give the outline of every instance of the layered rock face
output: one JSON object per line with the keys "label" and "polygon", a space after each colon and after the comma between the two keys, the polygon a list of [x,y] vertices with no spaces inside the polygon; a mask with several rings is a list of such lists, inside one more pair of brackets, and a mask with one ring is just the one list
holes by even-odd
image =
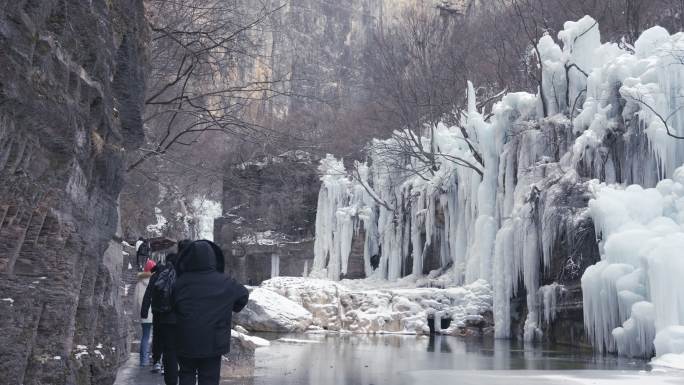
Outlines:
{"label": "layered rock face", "polygon": [[265,157],[255,162],[244,163],[226,170],[229,182],[224,183],[223,198],[223,216],[214,222],[214,238],[226,255],[227,270],[240,282],[251,285],[258,284],[274,275],[301,276],[309,272],[313,261],[313,236],[317,194],[320,187],[316,167],[317,159],[308,153],[299,151],[286,153],[276,157]]}
{"label": "layered rock face", "polygon": [[[281,87],[283,92],[309,96],[305,98],[293,98],[270,100],[258,113],[268,112],[280,118],[293,114],[303,114],[321,108],[319,101],[325,101],[339,107],[348,103],[362,101],[366,96],[363,89],[363,85],[367,70],[364,65],[364,56],[368,45],[379,28],[383,28],[399,21],[403,10],[409,7],[428,7],[447,15],[469,15],[479,6],[479,2],[472,0],[345,0],[334,2],[315,0],[299,0],[282,3],[277,1],[259,2],[243,0],[245,8],[257,12],[282,6],[266,18],[270,28],[260,28],[256,30],[254,39],[259,42],[261,59],[242,63],[240,76],[241,80],[257,79],[286,80],[275,87]],[[317,101],[313,106],[311,100]]]}
{"label": "layered rock face", "polygon": [[125,150],[139,144],[143,136],[141,116],[146,58],[144,46],[147,33],[142,2],[133,0],[49,0],[33,1],[13,0],[0,3],[0,134],[0,305],[0,384],[111,384],[118,366],[127,356],[127,342],[120,299],[121,250],[116,236],[118,224],[118,199]]}

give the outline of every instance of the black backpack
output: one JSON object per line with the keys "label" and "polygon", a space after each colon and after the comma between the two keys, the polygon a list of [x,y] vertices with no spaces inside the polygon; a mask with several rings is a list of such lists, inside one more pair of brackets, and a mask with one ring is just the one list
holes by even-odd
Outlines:
{"label": "black backpack", "polygon": [[154,312],[165,313],[171,312],[172,308],[172,302],[171,298],[176,280],[176,271],[172,266],[168,266],[158,273],[159,275],[154,283],[151,306]]}

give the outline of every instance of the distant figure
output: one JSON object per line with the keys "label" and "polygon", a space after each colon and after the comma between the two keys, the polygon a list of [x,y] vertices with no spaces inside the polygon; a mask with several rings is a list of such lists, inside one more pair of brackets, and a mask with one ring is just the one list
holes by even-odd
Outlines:
{"label": "distant figure", "polygon": [[218,385],[220,379],[221,357],[230,351],[230,340],[232,312],[239,312],[247,304],[249,294],[246,288],[224,274],[224,256],[219,247],[211,241],[200,240],[192,243],[183,249],[178,258],[176,266],[178,275],[173,293],[173,304],[177,319],[177,353],[180,366],[179,385],[195,385],[196,376],[199,385]]}
{"label": "distant figure", "polygon": [[143,270],[143,267],[146,263],[150,256],[150,246],[149,241],[141,237],[140,236],[136,244],[136,262],[138,266],[139,270]]}
{"label": "distant figure", "polygon": [[380,259],[380,257],[377,253],[370,258],[370,263],[373,270],[374,271],[379,267]]}
{"label": "distant figure", "polygon": [[[152,368],[151,372],[159,372],[162,368],[160,363],[162,354],[158,337],[157,329],[155,324],[156,322],[155,318],[156,314],[153,313],[153,317],[151,341],[152,361]],[[160,266],[157,263],[151,270],[152,276],[150,277],[150,281],[146,289],[141,310],[141,318],[147,317],[149,306],[149,293],[157,272]],[[143,313],[143,309],[145,309],[144,316]]]}
{"label": "distant figure", "polygon": [[[176,385],[178,380],[178,365],[176,356],[175,339],[176,316],[172,308],[172,295],[176,280],[175,264],[177,256],[174,252],[167,255],[163,266],[157,265],[156,270],[150,279],[144,298],[141,310],[141,317],[146,317],[151,306],[153,315],[153,372],[162,372],[166,385]],[[162,359],[163,367],[158,363]]]}
{"label": "distant figure", "polygon": [[[143,367],[148,363],[149,357],[149,342],[153,319],[153,315],[149,314],[144,317],[141,316],[142,336],[140,342],[140,366]],[[135,299],[137,308],[143,309],[144,295],[148,286],[150,278],[152,274],[151,271],[155,266],[154,261],[148,260],[144,268],[144,271],[138,274],[138,281],[135,288]]]}

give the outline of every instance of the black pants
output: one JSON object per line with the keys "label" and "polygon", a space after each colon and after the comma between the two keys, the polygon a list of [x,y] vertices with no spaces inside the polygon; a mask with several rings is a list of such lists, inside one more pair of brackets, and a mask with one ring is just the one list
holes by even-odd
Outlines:
{"label": "black pants", "polygon": [[161,355],[164,368],[164,380],[166,385],[176,385],[178,381],[178,365],[176,353],[175,332],[175,324],[170,324],[157,321],[160,317],[153,318],[153,358],[155,363],[159,361]]}
{"label": "black pants", "polygon": [[160,339],[162,332],[160,329],[160,323],[157,319],[157,314],[153,312],[153,319],[152,342],[152,363],[155,364],[159,363],[162,355],[162,344]]}
{"label": "black pants", "polygon": [[195,380],[197,376],[197,385],[218,385],[220,380],[221,356],[206,358],[197,358],[177,357],[180,364],[179,381],[179,385],[195,385]]}

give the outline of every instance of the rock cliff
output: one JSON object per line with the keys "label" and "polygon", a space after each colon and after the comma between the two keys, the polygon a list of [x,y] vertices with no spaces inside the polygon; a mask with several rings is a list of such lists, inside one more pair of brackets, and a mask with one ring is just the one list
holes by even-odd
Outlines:
{"label": "rock cliff", "polygon": [[313,238],[317,193],[320,186],[316,170],[317,157],[302,151],[284,153],[276,157],[264,157],[259,160],[226,168],[226,179],[231,183],[224,183],[223,196],[223,216],[214,221],[214,238],[227,256],[227,268],[238,281],[251,285],[258,284],[274,275],[299,276],[307,274],[313,262]]}
{"label": "rock cliff", "polygon": [[2,0],[0,4],[0,157],[0,320],[0,384],[112,384],[117,367],[127,356],[127,342],[120,299],[121,250],[118,237],[118,204],[124,152],[140,143],[143,137],[141,116],[146,64],[145,44],[147,32],[142,1],[134,0]]}
{"label": "rock cliff", "polygon": [[244,79],[276,80],[284,93],[289,93],[296,97],[271,100],[259,112],[267,111],[281,118],[290,115],[305,114],[322,107],[318,104],[312,105],[312,101],[323,101],[336,107],[360,100],[364,97],[363,85],[367,70],[364,65],[364,56],[378,29],[399,22],[402,11],[408,7],[430,7],[442,12],[453,12],[464,15],[470,14],[480,4],[473,0],[344,0],[335,2],[316,0],[299,0],[284,3],[270,0],[264,3],[246,0],[246,8],[258,13],[264,7],[271,9],[281,8],[271,14],[266,23],[268,27],[255,29],[254,38],[260,48],[257,59],[242,64],[240,78]]}

